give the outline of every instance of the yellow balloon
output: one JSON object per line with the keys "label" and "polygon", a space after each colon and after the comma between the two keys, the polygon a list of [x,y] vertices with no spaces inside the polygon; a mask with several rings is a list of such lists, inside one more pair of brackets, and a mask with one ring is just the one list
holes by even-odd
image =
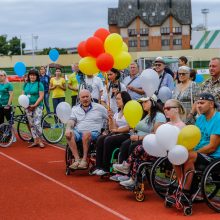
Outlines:
{"label": "yellow balloon", "polygon": [[104,43],[105,52],[109,53],[114,56],[115,55],[121,52],[122,50],[123,41],[121,36],[119,34],[113,33],[109,35],[106,39]]}
{"label": "yellow balloon", "polygon": [[119,70],[122,70],[128,67],[130,64],[132,60],[132,59],[131,55],[127,52],[124,51],[115,56],[113,56],[114,60],[114,65],[113,67]]}
{"label": "yellow balloon", "polygon": [[96,59],[92,57],[86,57],[82,58],[79,62],[79,68],[81,72],[87,75],[92,75],[98,73],[99,71],[98,67],[96,65]]}
{"label": "yellow balloon", "polygon": [[141,119],[143,114],[143,110],[141,104],[138,102],[134,100],[130,100],[132,101],[127,102],[125,106],[124,107],[123,113],[125,118],[127,122],[131,128],[135,128],[135,127]]}
{"label": "yellow balloon", "polygon": [[189,150],[191,150],[199,143],[201,138],[201,134],[200,130],[197,126],[193,125],[187,125],[189,126],[185,126],[180,132],[178,136],[177,145],[182,145],[188,149]]}
{"label": "yellow balloon", "polygon": [[124,42],[123,41],[122,49],[122,51],[127,52],[128,52],[128,47],[126,43]]}

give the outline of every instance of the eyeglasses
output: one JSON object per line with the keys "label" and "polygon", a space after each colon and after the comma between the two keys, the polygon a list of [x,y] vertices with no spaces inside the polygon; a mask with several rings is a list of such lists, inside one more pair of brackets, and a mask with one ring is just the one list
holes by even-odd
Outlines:
{"label": "eyeglasses", "polygon": [[169,111],[173,108],[179,108],[175,106],[166,106],[168,107],[164,107],[163,109],[165,112],[165,110]]}
{"label": "eyeglasses", "polygon": [[162,66],[162,64],[154,64],[154,66],[158,67]]}
{"label": "eyeglasses", "polygon": [[190,73],[179,73],[178,72],[179,76],[184,76]]}

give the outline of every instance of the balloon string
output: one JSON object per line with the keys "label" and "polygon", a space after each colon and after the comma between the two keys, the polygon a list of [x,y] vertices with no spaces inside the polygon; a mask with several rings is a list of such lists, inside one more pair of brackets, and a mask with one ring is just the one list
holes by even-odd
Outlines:
{"label": "balloon string", "polygon": [[107,94],[107,100],[108,98],[107,103],[107,109],[110,110],[110,96],[108,88],[108,81],[107,72],[102,73],[104,74],[105,79],[105,83]]}

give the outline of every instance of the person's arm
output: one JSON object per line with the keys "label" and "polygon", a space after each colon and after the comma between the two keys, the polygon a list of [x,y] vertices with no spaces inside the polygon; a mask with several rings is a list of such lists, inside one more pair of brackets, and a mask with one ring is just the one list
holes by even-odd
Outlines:
{"label": "person's arm", "polygon": [[67,123],[66,128],[65,135],[67,139],[71,138],[71,134],[72,130],[75,126],[76,123],[75,120],[71,119],[69,119]]}
{"label": "person's arm", "polygon": [[34,105],[30,105],[28,108],[31,110],[33,110],[37,107],[38,107],[41,101],[43,100],[44,96],[44,91],[39,91],[39,97],[35,103]]}
{"label": "person's arm", "polygon": [[59,87],[63,90],[66,91],[66,87],[65,78],[64,81],[61,83],[62,84],[57,86]]}
{"label": "person's arm", "polygon": [[126,127],[116,128],[111,129],[110,128],[111,132],[118,133],[128,133],[130,128],[128,127],[130,126],[124,126]]}
{"label": "person's arm", "polygon": [[9,107],[12,103],[13,97],[13,91],[9,91],[9,99],[7,104]]}
{"label": "person's arm", "polygon": [[210,138],[210,140],[209,144],[203,147],[198,150],[197,151],[197,152],[206,154],[210,154],[216,151],[217,149],[220,145],[220,135],[211,135]]}
{"label": "person's arm", "polygon": [[128,88],[127,89],[132,91],[138,94],[143,95],[145,94],[144,90],[140,88],[136,88],[130,85],[126,87]]}
{"label": "person's arm", "polygon": [[50,80],[49,90],[53,90],[58,86],[54,85],[53,84],[53,79]]}

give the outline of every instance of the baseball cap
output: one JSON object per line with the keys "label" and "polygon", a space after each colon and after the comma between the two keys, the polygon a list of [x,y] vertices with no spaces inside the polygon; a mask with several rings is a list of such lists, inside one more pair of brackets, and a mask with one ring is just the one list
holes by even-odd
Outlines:
{"label": "baseball cap", "polygon": [[157,57],[154,62],[155,63],[161,63],[165,64],[165,60],[161,57]]}
{"label": "baseball cap", "polygon": [[209,93],[201,93],[198,98],[198,100],[204,100],[213,101],[214,102],[214,106],[216,109],[217,105],[215,99],[213,95]]}
{"label": "baseball cap", "polygon": [[151,99],[152,101],[157,102],[157,96],[153,94],[152,97],[148,97],[144,96],[146,97],[140,97],[142,98],[138,99],[138,102],[142,102],[147,101]]}

